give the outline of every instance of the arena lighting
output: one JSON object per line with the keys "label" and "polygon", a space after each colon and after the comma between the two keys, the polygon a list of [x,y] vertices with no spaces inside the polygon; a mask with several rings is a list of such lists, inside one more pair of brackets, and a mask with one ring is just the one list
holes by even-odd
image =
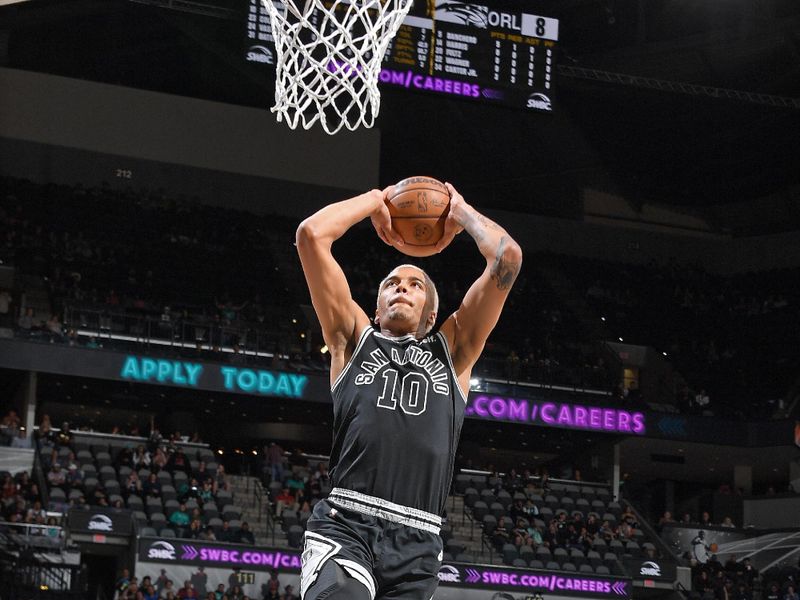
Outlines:
{"label": "arena lighting", "polygon": [[470,386],[471,389],[479,387],[482,381],[478,378],[471,378],[469,382]]}
{"label": "arena lighting", "polygon": [[667,356],[667,352],[662,352],[663,356],[667,357],[665,356]]}
{"label": "arena lighting", "polygon": [[623,338],[624,337],[620,337],[618,338],[620,342],[623,342],[624,341]]}
{"label": "arena lighting", "polygon": [[325,354],[329,351],[327,350],[329,350],[327,345],[323,345],[320,349],[320,353],[324,355]]}

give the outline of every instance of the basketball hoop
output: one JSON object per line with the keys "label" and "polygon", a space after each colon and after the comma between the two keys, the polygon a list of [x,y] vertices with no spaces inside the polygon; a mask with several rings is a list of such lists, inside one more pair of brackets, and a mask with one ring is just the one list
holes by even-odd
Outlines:
{"label": "basketball hoop", "polygon": [[335,134],[344,127],[352,131],[360,126],[371,127],[379,113],[380,103],[378,80],[382,60],[391,41],[411,7],[414,0],[276,0],[262,0],[269,15],[277,54],[276,69],[275,105],[271,108],[279,122],[285,119],[290,128],[295,129],[300,125],[307,130],[318,121],[328,134]]}

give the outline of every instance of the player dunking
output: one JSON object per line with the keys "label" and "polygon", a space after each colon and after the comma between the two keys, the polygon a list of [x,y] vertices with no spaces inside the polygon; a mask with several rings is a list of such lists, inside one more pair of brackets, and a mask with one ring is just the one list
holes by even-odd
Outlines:
{"label": "player dunking", "polygon": [[379,285],[373,328],[365,311],[354,302],[345,275],[331,253],[332,244],[356,224],[369,216],[383,242],[403,244],[393,231],[385,201],[392,189],[376,190],[327,206],[305,220],[297,230],[297,247],[311,296],[332,359],[330,376],[334,410],[334,435],[330,466],[333,486],[328,499],[318,502],[307,524],[300,591],[303,600],[430,599],[436,589],[443,547],[439,533],[464,414],[471,371],[497,321],[522,262],[521,249],[506,231],[469,206],[449,183],[450,211],[438,249],[443,250],[462,229],[472,236],[486,261],[486,268],[469,289],[457,310],[445,320],[436,334],[430,334],[439,309],[435,285],[421,268],[409,265],[397,266]]}

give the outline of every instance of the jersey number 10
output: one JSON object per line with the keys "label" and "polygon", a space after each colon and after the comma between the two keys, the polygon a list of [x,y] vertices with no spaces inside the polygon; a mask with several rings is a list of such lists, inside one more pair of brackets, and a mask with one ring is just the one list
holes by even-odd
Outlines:
{"label": "jersey number 10", "polygon": [[396,411],[399,402],[401,410],[409,415],[421,415],[426,409],[429,380],[420,372],[409,372],[402,377],[399,399],[396,394],[397,388],[398,372],[394,369],[385,369],[382,374],[384,381],[383,391],[377,400],[377,407]]}

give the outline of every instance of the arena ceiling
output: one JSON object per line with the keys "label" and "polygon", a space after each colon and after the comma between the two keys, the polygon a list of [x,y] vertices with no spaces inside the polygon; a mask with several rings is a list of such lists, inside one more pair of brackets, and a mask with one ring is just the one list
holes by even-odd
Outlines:
{"label": "arena ceiling", "polygon": [[[719,207],[775,194],[793,198],[800,188],[800,110],[595,81],[562,74],[557,81],[557,114],[539,115],[399,90],[385,90],[379,124],[382,133],[381,180],[388,183],[411,174],[426,173],[455,182],[467,196],[486,206],[578,218],[582,210],[580,190],[588,186],[620,194],[635,203],[661,202],[706,216],[719,214]],[[206,4],[181,3],[186,10],[168,10],[160,0],[34,0],[0,8],[0,39],[8,42],[0,58],[7,66],[264,108],[271,103],[271,84],[262,70],[243,61],[245,0],[219,0]],[[674,0],[543,0],[531,3],[562,20],[561,65],[572,66],[800,99],[800,4],[793,0],[729,0],[725,2]]]}

